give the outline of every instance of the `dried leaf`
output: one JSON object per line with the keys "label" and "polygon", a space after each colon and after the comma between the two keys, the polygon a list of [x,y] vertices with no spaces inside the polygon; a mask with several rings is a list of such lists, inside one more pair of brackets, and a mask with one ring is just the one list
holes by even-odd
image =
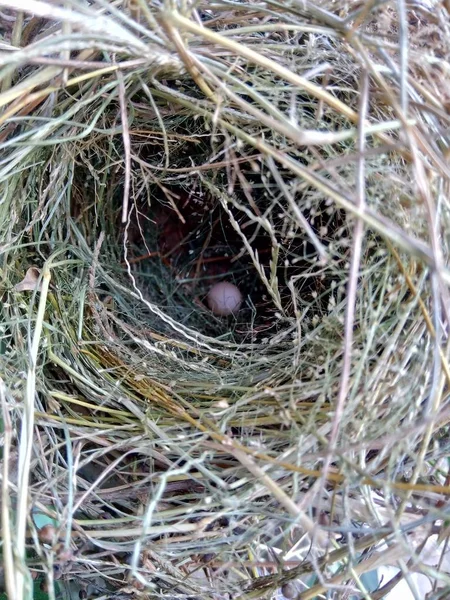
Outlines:
{"label": "dried leaf", "polygon": [[27,271],[24,279],[15,286],[14,289],[19,292],[24,291],[33,291],[36,289],[41,292],[42,286],[42,282],[39,282],[40,272],[39,268],[34,267],[30,267]]}

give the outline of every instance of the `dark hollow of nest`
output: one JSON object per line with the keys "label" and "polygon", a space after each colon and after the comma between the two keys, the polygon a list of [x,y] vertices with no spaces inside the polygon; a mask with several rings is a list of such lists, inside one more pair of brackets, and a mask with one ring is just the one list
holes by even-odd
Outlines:
{"label": "dark hollow of nest", "polygon": [[[144,297],[158,306],[177,321],[206,335],[220,336],[237,343],[254,343],[268,339],[279,331],[287,319],[295,317],[289,282],[295,281],[295,289],[303,306],[308,306],[308,318],[325,313],[331,295],[339,282],[337,274],[343,267],[345,256],[331,253],[333,268],[321,269],[317,251],[306,232],[298,228],[292,230],[292,218],[286,209],[277,183],[256,155],[251,152],[241,154],[236,161],[219,169],[197,173],[191,164],[208,164],[213,150],[217,155],[217,143],[203,134],[200,152],[197,144],[186,142],[178,145],[175,162],[179,171],[193,171],[183,175],[168,175],[141,187],[141,191],[131,198],[128,224],[121,223],[124,184],[123,173],[112,170],[108,179],[108,196],[111,201],[105,208],[105,221],[113,225],[109,235],[109,246],[116,248],[120,267],[129,286],[128,268]],[[347,219],[345,214],[323,200],[301,209],[315,234],[325,248],[347,235]],[[279,251],[276,261],[276,278],[284,312],[282,319],[243,241],[242,235],[246,237],[268,280],[272,270],[273,242],[269,233],[235,205],[248,207],[257,217],[269,217],[279,245]],[[207,305],[207,293],[213,284],[222,280],[231,281],[240,289],[244,300],[239,312],[229,317],[218,317],[212,314]],[[82,193],[75,193],[72,211],[77,220],[93,221],[96,209],[91,202],[94,193],[92,171],[81,164],[75,172],[75,189]],[[155,164],[164,150],[159,144],[143,144],[136,147],[135,152],[141,162]],[[204,183],[205,179],[234,199],[236,205],[229,204],[229,209],[241,229],[238,233],[220,202]],[[92,155],[90,164],[100,172],[105,167],[101,155]],[[294,194],[294,201],[299,204],[309,190]],[[294,181],[290,173],[282,173],[287,186]],[[116,150],[119,156],[123,150],[120,141]],[[222,152],[226,155],[226,142],[224,138]]]}

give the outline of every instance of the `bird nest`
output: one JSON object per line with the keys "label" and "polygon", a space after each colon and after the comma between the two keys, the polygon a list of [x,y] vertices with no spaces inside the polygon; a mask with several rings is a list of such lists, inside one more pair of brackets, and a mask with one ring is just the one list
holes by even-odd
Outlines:
{"label": "bird nest", "polygon": [[[450,35],[447,4],[291,3],[218,2],[205,7],[187,2],[35,2],[0,1],[4,19],[1,62],[0,175],[3,466],[2,485],[3,556],[6,593],[21,600],[43,585],[49,598],[291,598],[384,598],[404,577],[416,595],[434,589],[434,598],[445,598],[450,582],[443,565],[447,537],[448,439],[449,184],[448,89]],[[211,309],[208,292],[222,280],[237,286],[242,304],[224,316]]]}

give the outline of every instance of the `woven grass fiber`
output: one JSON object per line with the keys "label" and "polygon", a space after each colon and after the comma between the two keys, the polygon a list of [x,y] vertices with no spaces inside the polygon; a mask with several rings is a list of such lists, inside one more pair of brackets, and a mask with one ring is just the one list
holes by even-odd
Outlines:
{"label": "woven grass fiber", "polygon": [[[449,1],[216,0],[0,0],[0,207],[1,341],[0,352],[2,561],[5,596],[15,600],[37,597],[37,587],[49,598],[253,600],[260,598],[317,599],[450,598],[450,577],[446,564],[450,485],[449,440],[450,184],[450,36]],[[220,317],[208,308],[208,290],[218,281],[232,282],[242,293],[241,310]]]}

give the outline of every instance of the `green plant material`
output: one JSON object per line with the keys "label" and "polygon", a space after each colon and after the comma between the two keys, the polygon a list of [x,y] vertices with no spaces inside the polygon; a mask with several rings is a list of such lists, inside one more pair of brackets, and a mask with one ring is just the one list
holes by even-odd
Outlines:
{"label": "green plant material", "polygon": [[[34,583],[33,592],[32,590],[33,597],[32,595],[33,600],[48,600],[49,597],[47,593],[42,591],[40,588],[41,581],[37,581]],[[8,596],[5,594],[0,594],[0,600],[10,600]]]}

